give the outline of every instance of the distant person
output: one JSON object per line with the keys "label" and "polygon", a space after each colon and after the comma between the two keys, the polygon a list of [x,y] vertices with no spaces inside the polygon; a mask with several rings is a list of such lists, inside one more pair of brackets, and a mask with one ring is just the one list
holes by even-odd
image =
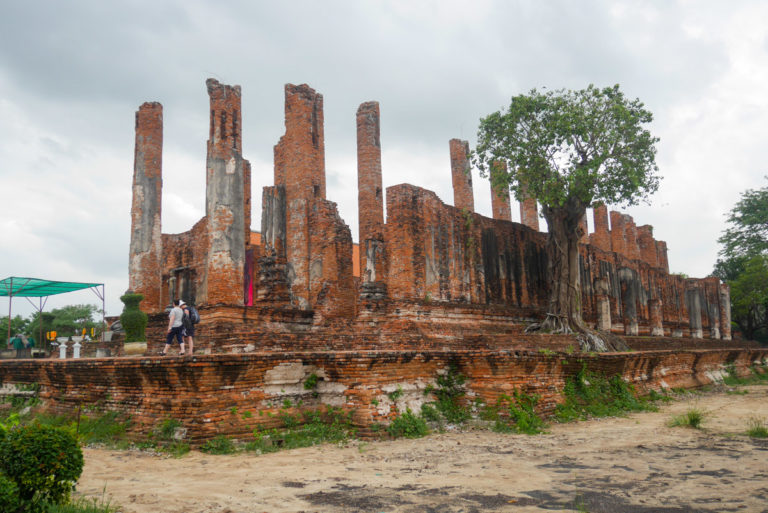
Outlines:
{"label": "distant person", "polygon": [[21,333],[17,333],[10,341],[9,345],[16,349],[16,358],[21,359],[19,358],[24,358],[25,348],[25,344],[23,339]]}
{"label": "distant person", "polygon": [[182,337],[182,331],[183,327],[182,322],[184,314],[180,306],[181,300],[174,300],[173,303],[174,307],[169,314],[169,321],[166,342],[163,351],[159,354],[162,356],[166,356],[169,348],[175,337],[180,347],[179,354],[184,355],[184,341]]}
{"label": "distant person", "polygon": [[30,335],[30,336],[26,337],[27,346],[27,350],[29,354],[29,357],[32,357],[32,351],[34,350],[36,343],[34,337]]}
{"label": "distant person", "polygon": [[182,321],[183,325],[182,334],[188,349],[186,354],[193,355],[194,353],[194,346],[195,324],[199,321],[199,317],[195,308],[189,306],[181,300],[180,305],[184,313],[184,316]]}

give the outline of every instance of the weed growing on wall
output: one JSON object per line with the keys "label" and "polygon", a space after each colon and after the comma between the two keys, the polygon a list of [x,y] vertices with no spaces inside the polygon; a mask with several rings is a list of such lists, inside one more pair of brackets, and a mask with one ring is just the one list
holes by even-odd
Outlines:
{"label": "weed growing on wall", "polygon": [[263,430],[258,428],[253,431],[254,439],[244,445],[245,450],[263,453],[275,452],[282,449],[290,449],[328,443],[340,443],[356,436],[356,430],[352,424],[352,411],[346,413],[341,409],[328,406],[325,410],[314,410],[302,412],[298,415],[281,414],[284,425],[281,429],[275,428]]}
{"label": "weed growing on wall", "polygon": [[409,438],[420,438],[430,433],[425,420],[419,416],[414,414],[409,408],[404,412],[397,416],[390,424],[387,429],[388,433],[394,438],[398,438],[402,437]]}
{"label": "weed growing on wall", "polygon": [[648,400],[636,397],[634,387],[626,382],[618,375],[608,378],[601,374],[588,371],[585,365],[577,374],[567,380],[564,389],[565,402],[557,406],[555,410],[555,416],[559,421],[564,422],[592,417],[619,416],[632,411],[655,411],[656,407]]}
{"label": "weed growing on wall", "polygon": [[731,386],[756,384],[768,381],[768,371],[765,366],[757,366],[757,365],[750,367],[751,375],[740,377],[738,375],[734,364],[730,364],[725,367],[727,374],[723,379],[723,383]]}
{"label": "weed growing on wall", "polygon": [[505,394],[500,397],[495,407],[487,407],[483,415],[485,419],[494,421],[493,430],[497,432],[510,433],[537,434],[545,431],[546,423],[534,412],[540,398],[536,395],[530,395],[517,389],[511,398]]}
{"label": "weed growing on wall", "polygon": [[237,449],[233,441],[224,436],[221,435],[207,441],[200,447],[200,451],[205,453],[217,455],[230,454],[237,452]]}
{"label": "weed growing on wall", "polygon": [[450,365],[444,374],[438,374],[436,378],[436,387],[430,390],[435,396],[437,400],[434,402],[434,406],[446,421],[450,423],[459,424],[468,420],[471,416],[469,409],[463,405],[463,399],[466,394],[465,386],[466,377],[461,374],[455,365]]}

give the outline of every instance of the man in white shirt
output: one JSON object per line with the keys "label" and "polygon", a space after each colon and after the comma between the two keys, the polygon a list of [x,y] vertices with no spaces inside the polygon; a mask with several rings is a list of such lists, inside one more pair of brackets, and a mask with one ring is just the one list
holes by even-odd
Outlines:
{"label": "man in white shirt", "polygon": [[174,307],[169,314],[169,321],[166,342],[163,351],[159,354],[162,356],[166,356],[169,348],[175,337],[180,347],[179,355],[183,355],[185,348],[182,336],[182,324],[183,312],[179,305],[184,304],[182,300],[174,300],[173,303]]}

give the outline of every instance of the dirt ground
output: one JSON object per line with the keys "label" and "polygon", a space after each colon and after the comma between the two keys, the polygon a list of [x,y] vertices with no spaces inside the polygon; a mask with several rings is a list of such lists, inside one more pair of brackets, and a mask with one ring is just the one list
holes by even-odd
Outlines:
{"label": "dirt ground", "polygon": [[[107,497],[125,513],[368,512],[500,512],[587,511],[592,513],[768,512],[768,439],[753,439],[744,435],[750,418],[768,419],[768,385],[737,387],[741,394],[721,390],[684,398],[661,406],[660,412],[633,414],[627,417],[552,425],[546,434],[533,436],[499,434],[483,430],[434,434],[422,439],[368,442],[352,441],[343,447],[328,445],[261,455],[242,453],[231,456],[213,456],[194,451],[180,460],[142,452],[86,449],[85,469],[77,488],[85,496]],[[667,426],[669,419],[692,408],[706,411],[702,430]]]}

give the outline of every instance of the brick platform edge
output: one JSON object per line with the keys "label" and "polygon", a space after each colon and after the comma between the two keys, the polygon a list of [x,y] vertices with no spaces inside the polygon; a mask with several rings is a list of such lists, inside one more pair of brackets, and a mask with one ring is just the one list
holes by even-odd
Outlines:
{"label": "brick platform edge", "polygon": [[[21,360],[0,362],[0,385],[39,383],[42,408],[52,413],[73,413],[79,406],[94,405],[131,415],[136,433],[147,432],[166,418],[181,420],[190,442],[196,443],[221,435],[248,439],[255,427],[279,427],[281,413],[296,414],[300,409],[312,409],[326,404],[350,411],[361,436],[372,435],[372,425],[388,422],[396,412],[409,408],[418,412],[422,403],[431,399],[423,391],[452,364],[466,377],[467,399],[481,398],[490,403],[516,389],[541,395],[539,406],[542,414],[550,414],[558,402],[566,379],[584,367],[610,375],[620,374],[642,394],[667,387],[695,388],[720,380],[731,366],[740,375],[749,375],[751,366],[768,364],[768,349],[745,348],[631,352],[593,355],[507,350],[292,352],[206,355],[186,359],[177,357],[91,358],[76,360]],[[313,374],[319,378],[316,388],[305,389],[304,382]],[[387,395],[401,389],[395,404]]]}

